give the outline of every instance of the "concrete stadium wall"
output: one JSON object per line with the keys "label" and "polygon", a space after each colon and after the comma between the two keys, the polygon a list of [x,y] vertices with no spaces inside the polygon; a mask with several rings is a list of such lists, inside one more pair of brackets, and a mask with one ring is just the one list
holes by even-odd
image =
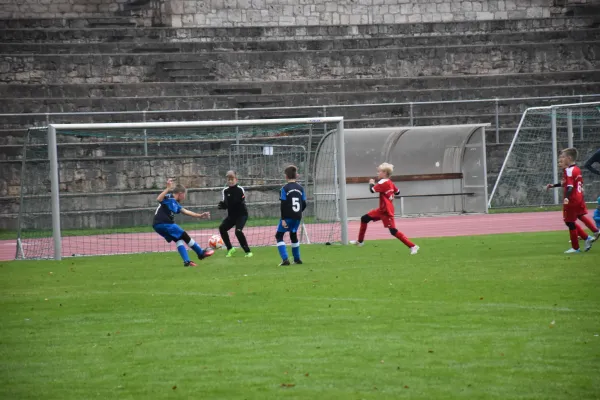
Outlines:
{"label": "concrete stadium wall", "polygon": [[273,26],[334,25],[346,25],[476,20],[487,20],[533,18],[543,18],[562,13],[565,6],[592,4],[594,0],[431,0],[340,0],[333,1],[315,0],[205,0],[150,0],[145,2],[124,0],[1,0],[0,18],[27,19],[72,18],[94,18],[121,15],[132,7],[138,12],[138,16],[152,18],[147,11],[158,10],[165,17],[161,20],[174,27],[208,26],[213,27]]}

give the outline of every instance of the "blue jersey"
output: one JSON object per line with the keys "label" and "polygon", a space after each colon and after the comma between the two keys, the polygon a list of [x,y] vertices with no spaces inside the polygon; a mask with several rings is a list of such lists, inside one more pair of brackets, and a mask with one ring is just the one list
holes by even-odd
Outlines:
{"label": "blue jersey", "polygon": [[283,186],[280,193],[281,207],[281,219],[293,219],[298,220],[302,219],[302,213],[306,207],[306,195],[303,187],[299,184],[295,182],[290,182]]}
{"label": "blue jersey", "polygon": [[181,212],[182,206],[173,197],[173,193],[169,193],[165,195],[163,200],[156,209],[154,218],[153,225],[162,224],[173,224],[175,215]]}
{"label": "blue jersey", "polygon": [[597,208],[594,213],[593,217],[596,223],[597,227],[599,227],[600,229],[600,208]]}

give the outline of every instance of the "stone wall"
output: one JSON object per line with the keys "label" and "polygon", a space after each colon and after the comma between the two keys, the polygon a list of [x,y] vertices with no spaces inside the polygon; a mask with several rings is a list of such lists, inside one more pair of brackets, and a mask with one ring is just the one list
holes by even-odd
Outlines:
{"label": "stone wall", "polygon": [[[194,26],[215,27],[268,26],[346,25],[477,20],[492,20],[534,18],[543,18],[563,13],[567,6],[593,4],[595,0],[388,0],[205,0],[149,0],[145,1],[119,0],[0,0],[0,19],[61,19],[108,18],[116,16],[134,16],[143,24],[156,24],[158,20],[174,27],[190,27]],[[157,11],[163,16],[156,19]]]}
{"label": "stone wall", "polygon": [[574,71],[595,69],[598,62],[592,53],[597,43],[583,42],[567,42],[559,44],[546,43],[449,47],[368,49],[340,51],[243,52],[190,54],[74,55],[22,55],[0,56],[0,82],[11,83],[41,83],[45,84],[70,83],[127,83],[168,81],[182,71],[192,75],[201,76],[206,81],[292,80],[313,78],[318,75],[320,79],[369,78],[415,76],[471,75],[475,74],[530,73],[566,70]]}
{"label": "stone wall", "polygon": [[[120,18],[125,18],[119,22],[134,21],[139,25],[149,26],[163,23],[162,18],[167,0],[145,0],[141,1],[121,0],[0,0],[0,19],[15,20],[25,20],[17,23],[18,27],[44,27],[73,26],[67,20],[82,20],[74,25],[78,27],[92,26],[118,22]],[[48,20],[50,25],[39,21],[33,23],[26,20]]]}
{"label": "stone wall", "polygon": [[326,25],[354,25],[392,23],[407,23],[474,20],[493,20],[535,18],[546,18],[564,11],[562,7],[574,4],[592,4],[593,0],[400,0],[230,0],[170,0],[167,10],[170,14],[172,27],[201,26],[283,26]]}

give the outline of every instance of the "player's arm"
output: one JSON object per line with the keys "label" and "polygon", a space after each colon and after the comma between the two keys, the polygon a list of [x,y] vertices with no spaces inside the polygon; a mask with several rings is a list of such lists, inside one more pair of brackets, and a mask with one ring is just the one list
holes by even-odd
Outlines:
{"label": "player's arm", "polygon": [[287,229],[287,224],[284,217],[286,205],[287,197],[284,187],[282,187],[280,194],[280,198],[281,206],[280,204],[281,220],[282,226]]}
{"label": "player's arm", "polygon": [[210,212],[198,213],[193,212],[184,208],[181,208],[180,212],[185,215],[196,218],[210,218]]}
{"label": "player's arm", "polygon": [[562,184],[560,183],[557,183],[553,184],[547,184],[546,186],[546,190],[549,190],[553,188],[557,188],[562,187]]}
{"label": "player's arm", "polygon": [[389,179],[382,183],[376,183],[374,179],[371,179],[369,182],[370,192],[373,193],[385,193],[388,189],[389,191],[389,183],[391,182]]}
{"label": "player's arm", "polygon": [[584,167],[590,171],[591,172],[597,175],[600,175],[600,171],[599,171],[593,167],[594,162],[595,163],[599,163],[600,165],[600,149],[595,153],[588,159],[584,165]]}
{"label": "player's arm", "polygon": [[301,200],[302,202],[301,207],[302,205],[301,211],[304,212],[305,208],[306,210],[307,202],[306,194],[303,188],[302,192],[302,196]]}
{"label": "player's arm", "polygon": [[157,200],[160,203],[164,200],[165,196],[171,191],[173,184],[173,183],[172,179],[168,179],[166,188],[158,195]]}
{"label": "player's arm", "polygon": [[227,187],[222,190],[222,198],[220,202],[218,204],[218,209],[224,210],[228,209],[228,202],[227,198],[226,193],[225,193],[228,188]]}

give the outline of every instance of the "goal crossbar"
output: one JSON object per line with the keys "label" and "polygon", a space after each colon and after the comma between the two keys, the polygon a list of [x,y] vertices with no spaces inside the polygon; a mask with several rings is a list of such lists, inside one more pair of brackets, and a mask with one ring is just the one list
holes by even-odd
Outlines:
{"label": "goal crossbar", "polygon": [[81,130],[124,129],[196,128],[201,127],[225,127],[279,125],[290,125],[295,124],[302,125],[325,124],[329,123],[335,124],[338,131],[336,146],[337,152],[342,155],[336,161],[339,196],[339,214],[341,229],[341,244],[348,245],[348,229],[345,162],[344,123],[344,117],[324,117],[322,118],[291,118],[248,120],[223,120],[201,121],[157,122],[107,123],[49,124],[47,128],[48,142],[48,155],[50,171],[52,223],[52,232],[54,252],[54,259],[59,261],[62,257],[62,239],[61,235],[59,175],[57,143],[57,131],[66,130],[74,131]]}

